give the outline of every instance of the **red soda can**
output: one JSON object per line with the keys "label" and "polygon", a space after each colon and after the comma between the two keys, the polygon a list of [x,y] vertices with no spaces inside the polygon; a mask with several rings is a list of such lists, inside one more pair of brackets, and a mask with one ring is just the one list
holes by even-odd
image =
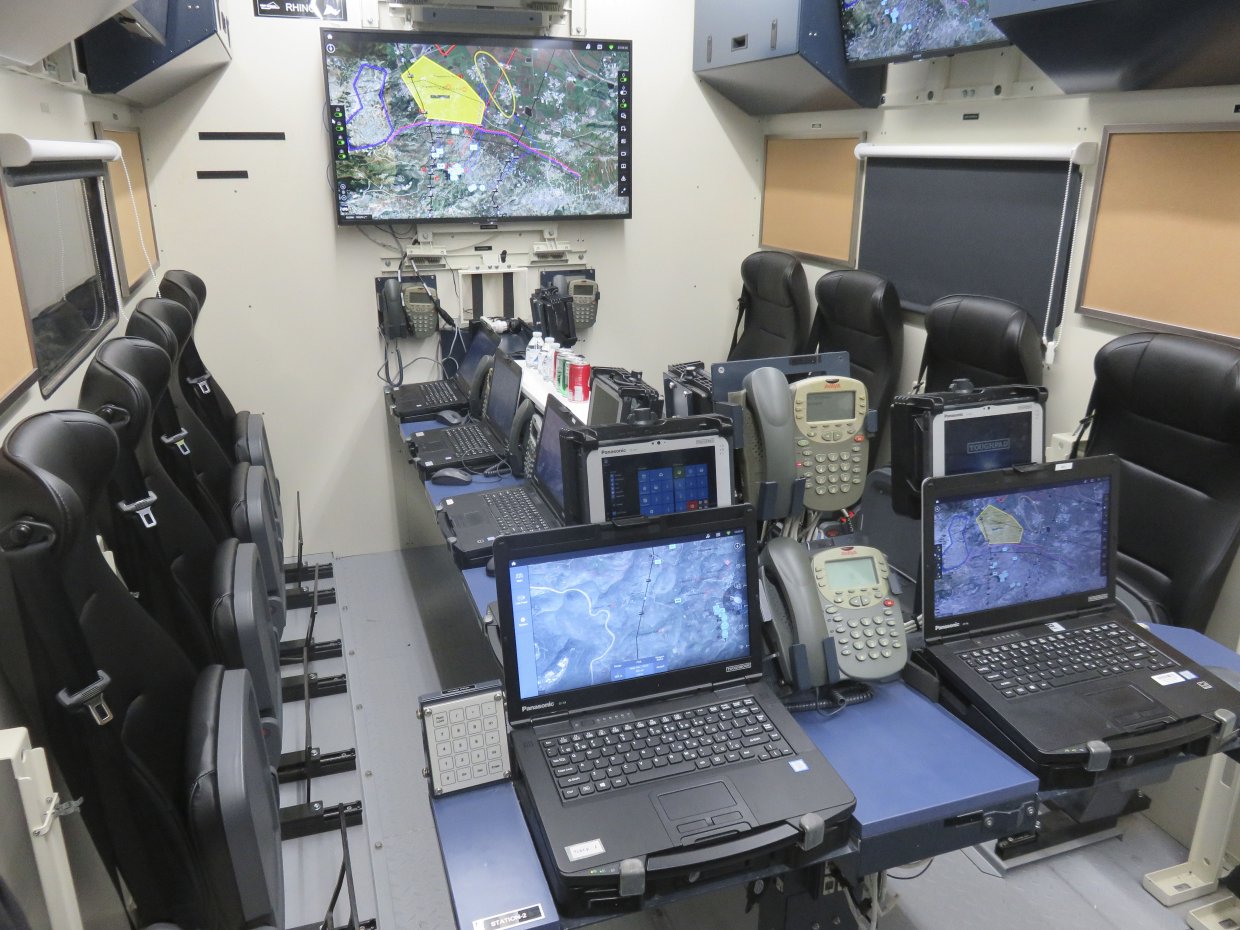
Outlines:
{"label": "red soda can", "polygon": [[591,365],[581,356],[577,356],[570,365],[569,397],[572,401],[583,402],[589,400]]}

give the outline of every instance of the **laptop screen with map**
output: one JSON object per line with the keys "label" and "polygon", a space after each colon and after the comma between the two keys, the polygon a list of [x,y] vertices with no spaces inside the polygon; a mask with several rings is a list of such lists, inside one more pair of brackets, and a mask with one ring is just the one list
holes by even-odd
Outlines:
{"label": "laptop screen with map", "polygon": [[681,688],[747,678],[757,671],[753,574],[747,555],[754,534],[750,508],[729,507],[669,516],[628,527],[593,525],[503,538],[496,543],[497,583],[511,717],[534,716],[581,707],[595,707]]}
{"label": "laptop screen with map", "polygon": [[1095,608],[1114,599],[1114,511],[1117,465],[1112,457],[1076,460],[1068,470],[1057,464],[932,479],[924,485],[931,495],[922,501],[926,583],[924,587],[925,627],[928,642],[945,635],[982,632],[1053,614]]}

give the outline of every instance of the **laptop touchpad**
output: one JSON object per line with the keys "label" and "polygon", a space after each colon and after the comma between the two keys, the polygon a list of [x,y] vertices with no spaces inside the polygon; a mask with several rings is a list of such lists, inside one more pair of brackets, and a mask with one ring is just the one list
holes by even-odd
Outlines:
{"label": "laptop touchpad", "polygon": [[1173,719],[1172,715],[1168,708],[1154,700],[1131,684],[1125,684],[1120,686],[1086,692],[1082,695],[1096,706],[1101,713],[1112,723],[1121,728],[1141,727],[1161,718]]}
{"label": "laptop touchpad", "polygon": [[706,784],[660,794],[652,799],[671,838],[680,845],[714,840],[729,835],[753,829],[757,822],[735,787],[728,780],[718,780]]}

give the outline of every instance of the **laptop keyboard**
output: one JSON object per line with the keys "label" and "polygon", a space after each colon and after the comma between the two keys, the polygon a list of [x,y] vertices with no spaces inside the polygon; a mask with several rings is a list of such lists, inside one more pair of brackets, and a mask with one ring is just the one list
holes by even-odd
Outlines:
{"label": "laptop keyboard", "polygon": [[460,457],[490,455],[492,451],[492,445],[485,431],[477,423],[470,423],[455,427],[450,431],[449,436],[450,443],[455,453]]}
{"label": "laptop keyboard", "polygon": [[1176,663],[1128,630],[1113,621],[1076,630],[1052,633],[1018,642],[971,650],[960,654],[961,658],[1006,698],[1015,698],[1093,679],[1108,677],[1139,669],[1155,670],[1172,667]]}
{"label": "laptop keyboard", "polygon": [[452,404],[460,402],[461,398],[450,381],[435,381],[433,382],[423,382],[422,387],[423,395],[427,404]]}
{"label": "laptop keyboard", "polygon": [[708,705],[671,714],[542,740],[541,745],[562,798],[568,801],[676,775],[752,760],[765,761],[794,753],[752,696],[733,701]]}
{"label": "laptop keyboard", "polygon": [[528,492],[523,487],[491,492],[487,497],[487,503],[502,533],[507,535],[549,528],[547,523],[530,498]]}

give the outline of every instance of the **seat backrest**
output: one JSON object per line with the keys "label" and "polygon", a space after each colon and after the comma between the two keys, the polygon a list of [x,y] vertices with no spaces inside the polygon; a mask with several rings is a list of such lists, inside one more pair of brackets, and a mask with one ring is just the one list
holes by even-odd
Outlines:
{"label": "seat backrest", "polygon": [[742,288],[741,300],[744,307],[743,329],[728,355],[728,360],[777,357],[800,354],[808,350],[814,313],[802,263],[794,256],[774,251],[758,251],[746,257],[741,266]]}
{"label": "seat backrest", "polygon": [[[106,489],[99,524],[105,540],[117,556],[120,571],[146,610],[171,633],[197,668],[220,660],[207,623],[212,569],[218,544],[208,525],[166,470],[153,442],[153,409],[166,390],[172,362],[160,346],[136,337],[121,337],[104,342],[87,368],[79,395],[79,406],[100,416],[115,430],[119,443],[118,466]],[[155,525],[148,526],[134,514],[125,514],[121,509],[127,498],[148,493],[155,498],[148,508]]]}
{"label": "seat backrest", "polygon": [[257,706],[248,673],[240,669],[226,671],[217,665],[201,676],[193,695],[188,756],[186,764],[189,828],[204,868],[213,906],[211,930],[244,930],[261,927],[284,928],[284,901],[278,789],[274,769],[266,763],[266,750],[257,721]]}
{"label": "seat backrest", "polygon": [[926,341],[921,363],[924,380],[923,390],[927,393],[947,390],[955,379],[968,379],[977,387],[1011,384],[1041,385],[1043,351],[1040,336],[1031,317],[1022,308],[1008,301],[984,296],[956,295],[937,299],[930,307],[925,320]]}
{"label": "seat backrest", "polygon": [[[232,465],[231,444],[227,453],[186,398],[180,378],[171,375],[168,382],[168,396],[174,407],[181,426],[187,431],[187,440],[195,471],[221,513],[227,514],[230,504],[228,493]],[[146,339],[163,348],[172,360],[172,372],[178,371],[182,353],[192,334],[194,321],[189,311],[176,301],[159,298],[147,298],[138,302],[127,325],[126,334]]]}
{"label": "seat backrest", "polygon": [[267,472],[277,506],[281,506],[280,483],[275,471],[270,445],[265,428],[265,420],[262,414],[242,411],[235,416],[234,457],[236,462],[244,462],[263,467]]}
{"label": "seat backrest", "polygon": [[903,326],[900,300],[893,284],[880,276],[861,270],[843,270],[826,273],[818,281],[814,289],[816,301],[815,337],[817,351],[848,351],[851,376],[865,383],[871,409],[877,410],[879,440],[870,444],[870,467],[874,464],[887,423],[903,360]]}
{"label": "seat backrest", "polygon": [[231,516],[233,530],[239,540],[256,544],[267,590],[271,621],[279,633],[283,632],[286,614],[286,600],[284,576],[283,524],[264,468],[243,462],[234,467],[231,483],[232,505]]}
{"label": "seat backrest", "polygon": [[[115,817],[124,815],[135,827],[116,859],[145,924],[167,919],[185,926],[201,926],[204,894],[184,822],[184,752],[189,706],[197,674],[178,646],[142,608],[107,564],[95,540],[97,530],[91,515],[101,499],[116,460],[118,439],[109,424],[84,411],[50,411],[32,416],[12,429],[0,449],[0,548],[12,574],[31,659],[31,672],[52,751],[74,796],[87,798],[81,811],[98,849],[108,851],[117,832]],[[103,693],[113,717],[107,729],[62,708],[55,697],[62,686],[76,692],[75,683],[63,681],[63,663],[69,644],[55,632],[76,627],[73,643],[83,642],[87,661],[112,679]],[[103,774],[93,747],[104,737],[119,741],[116,791],[101,789]]]}
{"label": "seat backrest", "polygon": [[[228,442],[232,424],[237,412],[223,389],[211,375],[200,355],[193,332],[182,351],[177,371],[178,377],[186,387],[187,395],[195,404],[203,418],[217,432],[217,440],[224,444]],[[159,296],[179,302],[190,311],[196,331],[207,293],[205,282],[198,276],[186,270],[169,270],[162,279],[159,288]],[[206,379],[209,395],[196,386],[202,379]]]}
{"label": "seat backrest", "polygon": [[1093,416],[1085,454],[1115,453],[1122,459],[1118,540],[1120,576],[1163,609],[1169,623],[1204,630],[1240,542],[1240,348],[1192,337],[1169,334],[1134,333],[1113,339],[1096,353]]}
{"label": "seat backrest", "polygon": [[268,600],[268,589],[257,547],[252,543],[242,543],[234,538],[226,541],[219,548],[215,562],[212,583],[213,600],[210,619],[215,639],[219,645],[223,662],[229,668],[244,668],[249,672],[270,762],[278,765],[281,748],[283,699],[281,689],[278,635],[272,622]]}

